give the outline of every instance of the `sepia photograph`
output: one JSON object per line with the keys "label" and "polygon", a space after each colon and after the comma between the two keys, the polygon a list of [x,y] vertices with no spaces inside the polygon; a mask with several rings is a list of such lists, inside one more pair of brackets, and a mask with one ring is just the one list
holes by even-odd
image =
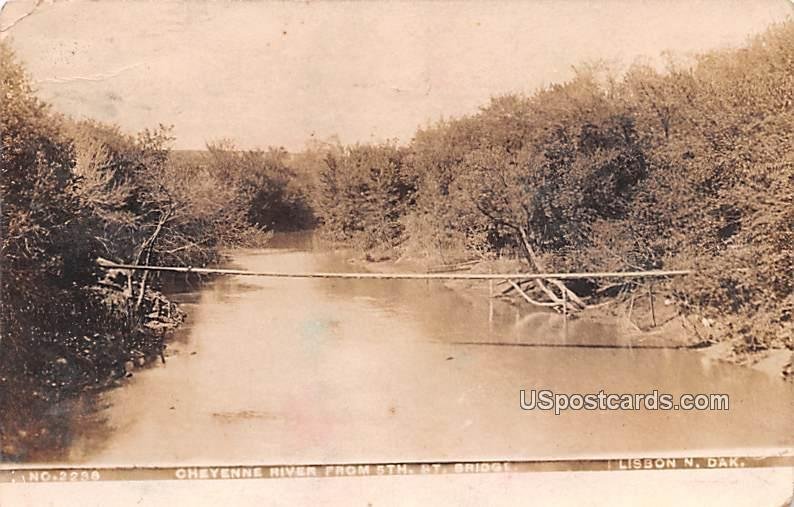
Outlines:
{"label": "sepia photograph", "polygon": [[0,0],[0,506],[219,505],[705,505],[786,507],[794,505],[794,3],[790,0],[511,0],[289,1],[263,0]]}

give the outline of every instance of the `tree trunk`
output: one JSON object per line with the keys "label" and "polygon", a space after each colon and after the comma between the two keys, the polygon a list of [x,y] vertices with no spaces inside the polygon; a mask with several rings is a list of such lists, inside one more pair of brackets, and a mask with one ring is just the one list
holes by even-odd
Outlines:
{"label": "tree trunk", "polygon": [[[141,255],[144,250],[146,250],[145,264],[148,265],[151,259],[151,254],[158,236],[162,230],[163,226],[171,215],[171,211],[169,210],[161,213],[158,223],[152,235],[145,242],[136,260],[136,264],[139,264]],[[135,306],[135,311],[136,315],[139,315],[142,304],[144,298],[149,271],[144,271],[141,278],[138,297]]]}
{"label": "tree trunk", "polygon": [[[543,281],[538,279],[534,281],[535,285],[554,303],[556,310],[570,312],[584,309],[588,306],[577,295],[558,280],[550,279],[546,281],[556,286],[564,297],[559,297],[550,288],[545,285]],[[525,257],[532,269],[539,273],[546,272],[545,268],[532,247],[529,236],[523,227],[518,227],[518,230]]]}

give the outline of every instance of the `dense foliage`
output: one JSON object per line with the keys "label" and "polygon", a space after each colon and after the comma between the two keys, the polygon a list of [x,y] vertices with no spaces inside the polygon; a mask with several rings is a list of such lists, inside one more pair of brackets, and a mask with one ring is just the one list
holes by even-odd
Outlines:
{"label": "dense foliage", "polygon": [[60,435],[41,435],[32,421],[55,402],[93,386],[101,386],[128,372],[128,363],[162,355],[165,331],[178,323],[181,314],[157,289],[161,282],[153,272],[99,269],[98,258],[126,264],[204,265],[219,260],[220,250],[226,246],[262,243],[267,237],[266,231],[290,224],[304,224],[311,218],[284,164],[284,152],[241,152],[214,145],[197,160],[172,154],[169,129],[162,126],[133,135],[121,132],[118,127],[60,117],[36,97],[23,71],[7,45],[0,43],[0,131],[2,135],[0,194],[2,198],[0,304],[0,455],[12,459],[51,445]]}
{"label": "dense foliage", "polygon": [[365,248],[396,246],[403,233],[401,220],[410,205],[413,186],[403,171],[404,151],[391,145],[373,146],[357,146],[342,149],[340,153],[328,153],[324,159],[325,166],[319,175],[319,191],[315,206],[324,211],[324,229],[337,239],[356,241]]}
{"label": "dense foliage", "polygon": [[[774,26],[741,49],[707,53],[687,65],[670,64],[664,72],[637,64],[617,80],[596,67],[579,69],[572,81],[543,89],[530,96],[511,95],[495,98],[476,115],[444,121],[419,131],[408,147],[399,151],[391,145],[352,148],[326,160],[317,189],[316,212],[328,233],[343,240],[363,232],[367,248],[382,242],[396,252],[444,259],[520,252],[535,269],[582,271],[694,268],[697,275],[674,281],[669,294],[682,312],[717,322],[715,338],[735,338],[739,350],[794,345],[792,339],[794,192],[794,114],[794,22]],[[592,295],[598,288],[597,280],[576,288],[580,295]]]}

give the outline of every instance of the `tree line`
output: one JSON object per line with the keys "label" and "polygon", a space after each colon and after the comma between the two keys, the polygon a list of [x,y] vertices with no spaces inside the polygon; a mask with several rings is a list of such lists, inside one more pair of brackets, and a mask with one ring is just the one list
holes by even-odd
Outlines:
{"label": "tree line", "polygon": [[26,74],[7,43],[0,43],[0,132],[2,136],[0,195],[2,199],[0,307],[0,432],[4,437],[0,454],[5,460],[55,446],[52,441],[64,435],[45,434],[32,422],[53,403],[92,387],[103,386],[128,372],[128,364],[163,356],[165,333],[181,321],[181,313],[159,290],[163,281],[154,273],[143,271],[108,271],[97,268],[97,258],[127,264],[167,264],[203,266],[220,261],[224,247],[262,245],[272,231],[306,226],[313,218],[282,149],[240,151],[227,141],[211,143],[206,151],[189,153],[172,151],[170,129],[163,126],[129,135],[115,126],[88,120],[77,120],[58,114],[37,97]]}
{"label": "tree line", "polygon": [[[711,339],[733,339],[741,351],[794,345],[792,334],[792,258],[794,137],[794,22],[773,26],[738,49],[711,51],[679,64],[671,59],[664,70],[637,63],[618,78],[595,65],[579,67],[571,81],[546,87],[528,96],[513,94],[497,97],[475,114],[436,123],[417,131],[410,143],[341,147],[327,150],[315,184],[313,204],[323,229],[330,237],[352,242],[376,258],[411,255],[443,260],[518,254],[536,271],[607,271],[693,268],[698,274],[672,282],[667,292],[681,313],[716,323]],[[527,289],[559,301],[563,291],[582,300],[610,289],[596,280],[560,287],[533,286]]]}
{"label": "tree line", "polygon": [[[173,151],[171,130],[164,126],[129,134],[112,125],[62,116],[36,97],[30,82],[8,45],[0,42],[0,194],[1,202],[0,431],[5,437],[0,453],[5,457],[21,456],[34,447],[52,448],[52,438],[28,429],[28,422],[56,401],[122,376],[128,362],[162,355],[165,333],[180,321],[180,313],[160,291],[164,280],[141,270],[115,272],[97,269],[98,257],[126,264],[204,266],[219,262],[226,247],[263,245],[272,232],[318,227],[327,237],[351,244],[373,259],[413,256],[441,261],[518,256],[534,271],[609,271],[689,268],[697,274],[672,281],[665,291],[680,313],[714,321],[712,339],[732,339],[739,351],[792,346],[794,210],[794,128],[794,22],[776,25],[738,49],[708,52],[682,64],[671,60],[664,71],[637,63],[617,78],[597,66],[581,66],[570,81],[545,87],[530,95],[511,94],[495,97],[475,114],[440,121],[417,130],[410,142],[344,146],[340,143],[315,143],[299,154],[282,149],[238,150],[230,141],[211,142],[203,152]],[[585,306],[600,295],[626,290],[593,279],[564,284],[538,281],[522,287],[527,296]]]}

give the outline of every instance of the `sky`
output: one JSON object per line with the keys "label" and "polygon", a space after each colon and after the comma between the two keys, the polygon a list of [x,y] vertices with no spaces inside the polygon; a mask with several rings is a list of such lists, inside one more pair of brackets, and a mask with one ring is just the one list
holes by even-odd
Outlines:
{"label": "sky", "polygon": [[309,140],[324,140],[335,135],[344,143],[410,140],[416,128],[437,120],[476,112],[491,96],[514,92],[530,93],[539,87],[571,78],[574,65],[601,59],[619,70],[638,60],[658,65],[665,50],[683,58],[709,49],[736,47],[774,22],[785,20],[794,13],[792,0],[635,1],[508,1],[313,2],[168,0],[124,2],[116,0],[83,1],[9,0],[0,13],[0,36],[9,41],[30,74],[40,97],[65,114],[116,123],[129,132],[162,124],[173,125],[177,149],[200,149],[211,140],[232,139],[241,148],[281,146],[296,152]]}

